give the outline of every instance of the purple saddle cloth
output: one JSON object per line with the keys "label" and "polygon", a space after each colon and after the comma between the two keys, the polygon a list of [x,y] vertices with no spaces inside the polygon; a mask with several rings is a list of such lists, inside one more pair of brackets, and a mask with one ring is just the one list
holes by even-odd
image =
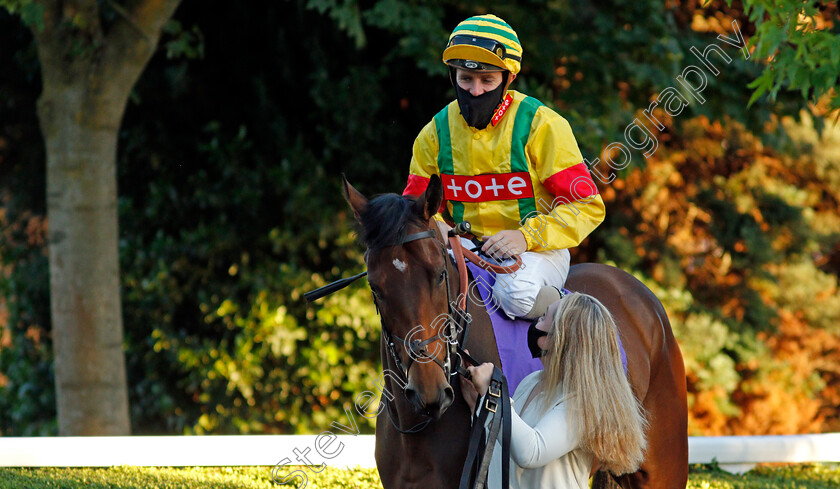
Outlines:
{"label": "purple saddle cloth", "polygon": [[[502,370],[508,382],[509,392],[512,396],[520,382],[528,375],[535,371],[543,369],[541,360],[532,358],[527,344],[527,333],[530,321],[522,319],[510,319],[503,311],[498,303],[492,296],[492,288],[496,281],[495,274],[467,261],[467,266],[473,277],[484,304],[490,317],[502,366]],[[627,373],[627,357],[620,338],[617,334],[622,363]]]}

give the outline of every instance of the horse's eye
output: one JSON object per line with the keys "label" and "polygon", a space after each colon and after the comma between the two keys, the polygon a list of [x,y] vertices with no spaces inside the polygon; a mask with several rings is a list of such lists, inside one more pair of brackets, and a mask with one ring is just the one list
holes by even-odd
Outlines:
{"label": "horse's eye", "polygon": [[446,271],[445,269],[441,271],[440,271],[437,278],[438,282],[438,284],[442,284],[445,281],[446,277]]}

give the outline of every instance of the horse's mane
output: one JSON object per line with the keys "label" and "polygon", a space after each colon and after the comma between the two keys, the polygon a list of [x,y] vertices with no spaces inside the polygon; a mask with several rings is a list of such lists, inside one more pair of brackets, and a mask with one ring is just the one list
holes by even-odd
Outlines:
{"label": "horse's mane", "polygon": [[362,229],[361,237],[363,242],[369,251],[399,244],[404,240],[409,224],[414,223],[423,226],[424,222],[413,210],[414,198],[406,198],[393,193],[377,196],[368,202],[360,216],[360,222]]}

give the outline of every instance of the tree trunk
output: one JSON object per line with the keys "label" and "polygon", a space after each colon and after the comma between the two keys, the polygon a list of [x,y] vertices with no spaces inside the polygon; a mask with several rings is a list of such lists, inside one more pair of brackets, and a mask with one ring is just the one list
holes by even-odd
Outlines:
{"label": "tree trunk", "polygon": [[129,435],[130,429],[119,276],[116,160],[118,131],[131,90],[154,52],[164,24],[174,12],[180,0],[147,0],[128,2],[125,7],[115,2],[107,3],[118,15],[106,32],[101,23],[100,3],[93,0],[41,0],[44,10],[43,28],[34,28],[44,88],[38,103],[38,114],[47,149],[47,185],[51,306],[59,435]]}
{"label": "tree trunk", "polygon": [[130,430],[119,281],[116,165],[117,127],[92,127],[79,123],[78,115],[86,112],[84,88],[72,86],[57,94],[44,94],[43,100],[59,101],[51,104],[40,103],[39,114],[47,148],[47,185],[51,303],[55,360],[55,376],[59,433],[63,435],[128,435]]}

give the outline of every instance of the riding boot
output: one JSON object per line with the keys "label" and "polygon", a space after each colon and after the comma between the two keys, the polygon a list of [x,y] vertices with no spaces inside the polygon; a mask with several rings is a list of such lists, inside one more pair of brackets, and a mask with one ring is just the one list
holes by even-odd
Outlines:
{"label": "riding boot", "polygon": [[553,286],[546,286],[541,288],[536,297],[532,309],[523,317],[526,319],[534,319],[543,316],[550,305],[561,299],[562,296],[559,290]]}

